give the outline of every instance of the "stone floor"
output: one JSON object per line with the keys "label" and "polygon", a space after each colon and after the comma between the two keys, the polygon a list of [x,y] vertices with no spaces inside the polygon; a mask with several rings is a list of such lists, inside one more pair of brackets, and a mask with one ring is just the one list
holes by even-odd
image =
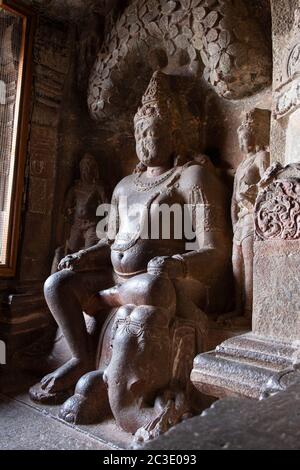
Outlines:
{"label": "stone floor", "polygon": [[37,379],[26,376],[6,375],[1,377],[0,386],[0,450],[78,450],[82,449],[107,450],[120,450],[129,448],[132,440],[132,436],[124,432],[117,427],[113,419],[108,420],[100,424],[84,426],[76,426],[63,422],[58,416],[59,407],[40,405],[32,402],[29,398],[27,393],[28,387]]}
{"label": "stone floor", "polygon": [[[205,410],[202,414],[180,424],[159,438],[145,445],[145,450],[184,450],[267,449],[271,450],[282,449],[300,449],[300,372],[288,389],[262,401],[238,398],[229,398],[218,401],[211,407]],[[35,450],[53,449],[64,450],[88,449],[101,450],[122,450],[130,447],[133,437],[118,428],[112,419],[99,424],[84,426],[74,426],[66,423],[58,418],[58,407],[37,405],[30,401],[27,392],[29,384],[35,378],[18,377],[15,372],[13,377],[1,377],[0,386],[0,450],[30,449]],[[21,382],[24,390],[19,390]]]}

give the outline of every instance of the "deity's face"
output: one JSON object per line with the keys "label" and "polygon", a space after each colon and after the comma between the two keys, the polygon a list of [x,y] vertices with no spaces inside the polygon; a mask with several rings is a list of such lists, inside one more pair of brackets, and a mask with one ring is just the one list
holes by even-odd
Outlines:
{"label": "deity's face", "polygon": [[150,118],[138,120],[135,125],[136,153],[141,163],[142,163],[148,167],[152,167],[161,166],[169,164],[174,150],[174,146],[172,130],[170,128],[160,117],[152,117]]}
{"label": "deity's face", "polygon": [[253,135],[252,132],[245,128],[240,128],[238,131],[238,135],[240,148],[243,154],[248,154],[255,150],[255,140]]}
{"label": "deity's face", "polygon": [[89,184],[95,182],[99,179],[99,172],[97,162],[92,158],[86,158],[90,156],[86,155],[85,156],[81,161],[80,164],[80,172],[81,180],[85,183]]}

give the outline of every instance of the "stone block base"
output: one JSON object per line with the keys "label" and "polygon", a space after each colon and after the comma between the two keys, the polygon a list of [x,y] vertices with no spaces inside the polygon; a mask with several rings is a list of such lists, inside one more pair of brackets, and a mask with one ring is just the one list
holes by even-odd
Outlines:
{"label": "stone block base", "polygon": [[272,340],[267,340],[252,333],[231,338],[222,343],[213,351],[199,355],[195,358],[191,378],[194,385],[199,391],[205,394],[220,398],[227,396],[239,396],[258,399],[270,393],[284,389],[287,378],[291,379],[296,374],[296,363],[298,362],[299,348],[298,346]]}

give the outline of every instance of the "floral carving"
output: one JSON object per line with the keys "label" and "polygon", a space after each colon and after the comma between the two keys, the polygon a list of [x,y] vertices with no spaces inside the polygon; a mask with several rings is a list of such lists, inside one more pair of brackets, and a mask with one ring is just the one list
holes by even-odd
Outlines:
{"label": "floral carving", "polygon": [[260,193],[256,203],[255,218],[256,240],[262,240],[277,239],[294,240],[300,238],[300,179],[294,178],[283,180],[276,180]]}
{"label": "floral carving", "polygon": [[[269,43],[264,37],[260,26],[248,10],[248,2],[224,2],[224,0],[153,0],[149,1],[133,0],[118,20],[107,32],[106,37],[91,74],[88,102],[92,116],[96,119],[104,119],[110,116],[114,100],[124,104],[124,99],[119,99],[121,85],[124,81],[122,75],[129,74],[129,66],[136,77],[136,63],[144,63],[151,52],[159,51],[159,56],[164,55],[164,60],[157,59],[159,68],[168,64],[169,60],[177,54],[183,58],[178,62],[187,69],[181,73],[198,74],[196,64],[200,64],[204,70],[203,75],[205,80],[214,87],[218,94],[227,98],[240,98],[269,84],[271,77],[271,57]],[[119,79],[115,79],[114,74],[117,69]],[[180,74],[180,70],[175,69],[176,74]],[[244,66],[250,62],[249,67]]]}

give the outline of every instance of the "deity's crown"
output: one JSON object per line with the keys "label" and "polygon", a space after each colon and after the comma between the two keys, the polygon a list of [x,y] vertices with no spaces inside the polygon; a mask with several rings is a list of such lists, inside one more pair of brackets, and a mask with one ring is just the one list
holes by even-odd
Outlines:
{"label": "deity's crown", "polygon": [[270,120],[271,114],[269,110],[257,108],[255,108],[243,114],[242,119],[242,123],[238,129],[238,133],[242,131],[249,135],[254,137],[257,146],[267,147],[269,145],[270,137]]}
{"label": "deity's crown", "polygon": [[176,105],[170,85],[170,76],[160,71],[155,71],[153,74],[149,84],[142,98],[142,103],[135,116],[135,122],[141,120],[158,116],[158,117],[171,119],[170,125],[175,125],[176,115]]}

